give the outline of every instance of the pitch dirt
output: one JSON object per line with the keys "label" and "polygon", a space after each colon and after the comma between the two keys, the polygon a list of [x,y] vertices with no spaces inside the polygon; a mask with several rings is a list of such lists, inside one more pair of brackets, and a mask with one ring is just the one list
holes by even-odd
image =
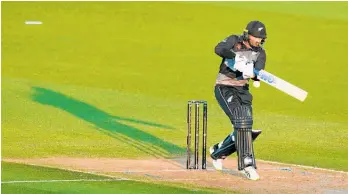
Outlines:
{"label": "pitch dirt", "polygon": [[233,158],[224,160],[224,165],[225,169],[222,171],[215,171],[209,164],[207,170],[185,170],[184,159],[157,159],[135,160],[107,158],[55,158],[21,159],[3,159],[3,161],[13,162],[68,169],[98,174],[105,174],[119,178],[122,177],[132,177],[132,179],[144,180],[144,179],[156,181],[177,182],[199,186],[219,188],[228,192],[230,190],[249,193],[348,193],[348,172],[342,172],[311,168],[307,168],[293,165],[277,164],[261,161],[257,161],[258,167],[258,171],[261,177],[260,181],[253,181],[245,179],[236,169],[237,163]]}

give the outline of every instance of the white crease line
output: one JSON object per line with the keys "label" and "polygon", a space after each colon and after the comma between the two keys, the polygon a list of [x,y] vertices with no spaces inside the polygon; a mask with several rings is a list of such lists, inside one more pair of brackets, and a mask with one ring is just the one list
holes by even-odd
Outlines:
{"label": "white crease line", "polygon": [[[337,173],[341,173],[347,175],[348,175],[348,172],[322,168],[309,166],[292,164],[287,163],[283,163],[279,162],[269,161],[258,159],[255,161],[260,161],[267,164],[274,164],[283,165],[287,165],[288,168],[295,167],[311,169],[325,171]],[[103,171],[91,171],[77,170],[66,168],[62,168],[55,166],[45,165],[41,165],[23,162],[16,162],[15,160],[15,163],[25,164],[27,165],[45,167],[59,169],[71,171],[84,173],[102,176],[111,177],[109,178],[113,178],[115,177],[107,174],[101,174],[98,172],[105,172]],[[128,172],[130,173],[135,172],[133,173],[140,172],[156,172],[154,171],[145,171],[147,170],[141,171],[129,171],[125,170],[121,171],[110,171],[113,172],[118,172],[123,173]],[[182,172],[187,171],[197,171],[194,169],[182,169]],[[207,168],[208,171],[213,171],[216,169],[212,168]],[[166,171],[170,171],[174,172],[174,170],[170,169],[166,169]],[[271,169],[278,170],[278,167],[275,167]],[[157,170],[158,172],[162,172],[164,170]],[[268,170],[270,168],[264,168]],[[178,173],[180,170],[181,169],[178,169]],[[204,170],[200,170],[198,171],[202,171]],[[260,171],[262,169],[261,167]],[[94,174],[97,173],[99,174]]]}
{"label": "white crease line", "polygon": [[292,167],[305,168],[309,169],[325,171],[337,173],[340,173],[348,175],[348,172],[335,170],[322,168],[310,166],[301,165],[293,164],[283,163],[270,161],[262,160],[257,160],[255,161],[259,161],[270,164],[287,165],[291,168]]}
{"label": "white crease line", "polygon": [[[194,169],[170,169],[154,170],[116,170],[108,171],[106,172],[120,173],[138,173],[155,172],[201,172],[212,171],[216,171],[215,169],[211,168],[209,169],[204,169],[206,170],[198,169],[200,170]],[[104,172],[106,171],[90,171],[88,172],[96,173],[100,172]]]}
{"label": "white crease line", "polygon": [[22,183],[41,183],[58,182],[104,182],[121,181],[128,181],[132,179],[123,178],[119,178],[117,179],[81,179],[63,180],[28,180],[10,181],[2,181],[1,184],[5,184]]}
{"label": "white crease line", "polygon": [[[111,179],[83,179],[63,180],[32,180],[12,181],[2,181],[1,184],[5,184],[26,183],[35,183],[56,182],[84,182],[82,181],[89,182],[93,182],[100,181],[98,182],[107,181],[130,181],[143,182],[147,182],[147,180],[145,179],[135,179],[121,178],[117,178],[114,176],[107,174],[89,171],[78,170],[66,168],[62,168],[55,166],[45,165],[41,165],[29,163],[21,162],[14,162],[18,164],[23,164],[33,166],[50,168],[62,170],[67,171],[82,173],[94,175],[101,176],[109,177]],[[160,178],[160,179],[156,178],[152,178],[151,180],[162,181],[169,181],[167,182],[174,181],[195,181],[206,180],[204,179],[193,178],[191,179],[178,179],[180,178],[174,179],[164,179]],[[213,181],[216,180],[231,180],[228,178],[217,178],[213,179],[208,179]],[[182,171],[195,172],[198,170],[193,169],[189,170],[185,169],[181,170],[178,171]],[[211,169],[207,168],[207,170],[214,171],[214,169],[210,168]],[[167,169],[167,171],[172,171],[171,169]],[[119,171],[124,173],[126,171]],[[198,171],[203,171],[204,173],[204,170],[200,170]],[[160,171],[162,170],[157,170]]]}
{"label": "white crease line", "polygon": [[[140,181],[142,180],[124,178],[120,178],[116,179],[79,179],[63,180],[65,179],[59,180],[26,180],[8,181],[2,181],[1,184],[8,184],[27,183],[43,183],[62,182],[108,182],[127,181]],[[156,179],[156,181],[197,181],[204,180],[206,179],[193,178],[191,179]],[[208,179],[213,181],[216,180],[231,180],[228,178],[217,178],[213,179]],[[146,180],[144,180],[142,181],[146,182]]]}
{"label": "white crease line", "polygon": [[[185,178],[187,179],[183,178],[180,178],[176,179],[154,179],[157,181],[197,181],[206,180],[208,179],[200,178],[193,178],[189,179]],[[224,180],[231,180],[231,178],[227,178],[225,177],[223,178],[209,178],[209,181]]]}

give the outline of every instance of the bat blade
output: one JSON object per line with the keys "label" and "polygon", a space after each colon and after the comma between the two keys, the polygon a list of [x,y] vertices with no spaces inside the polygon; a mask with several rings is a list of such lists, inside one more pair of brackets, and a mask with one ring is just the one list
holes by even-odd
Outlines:
{"label": "bat blade", "polygon": [[308,93],[304,90],[280,78],[264,70],[261,70],[259,71],[256,70],[254,71],[257,76],[257,78],[261,80],[262,82],[266,83],[271,86],[276,88],[281,91],[301,101],[304,101],[306,98]]}

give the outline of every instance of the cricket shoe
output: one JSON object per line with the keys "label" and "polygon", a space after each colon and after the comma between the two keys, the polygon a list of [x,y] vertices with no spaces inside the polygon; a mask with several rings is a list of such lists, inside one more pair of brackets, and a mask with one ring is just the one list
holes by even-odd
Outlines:
{"label": "cricket shoe", "polygon": [[243,174],[249,179],[252,180],[259,180],[260,178],[260,177],[257,172],[255,168],[253,167],[255,166],[249,166],[240,171]]}
{"label": "cricket shoe", "polygon": [[[216,159],[212,158],[213,160],[213,165],[216,170],[220,170],[220,172],[223,168],[223,167],[222,163],[223,159]],[[215,145],[210,147],[210,154],[211,154],[216,150],[214,149],[218,149],[218,145],[217,144]]]}

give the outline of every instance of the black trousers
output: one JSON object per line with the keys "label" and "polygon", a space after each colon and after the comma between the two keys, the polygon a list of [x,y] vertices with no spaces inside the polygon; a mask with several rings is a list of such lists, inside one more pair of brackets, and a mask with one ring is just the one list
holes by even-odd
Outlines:
{"label": "black trousers", "polygon": [[252,105],[252,101],[253,97],[249,91],[249,85],[243,86],[233,86],[221,85],[217,84],[215,87],[215,96],[220,106],[229,118],[232,124],[232,112],[235,107],[245,105]]}

